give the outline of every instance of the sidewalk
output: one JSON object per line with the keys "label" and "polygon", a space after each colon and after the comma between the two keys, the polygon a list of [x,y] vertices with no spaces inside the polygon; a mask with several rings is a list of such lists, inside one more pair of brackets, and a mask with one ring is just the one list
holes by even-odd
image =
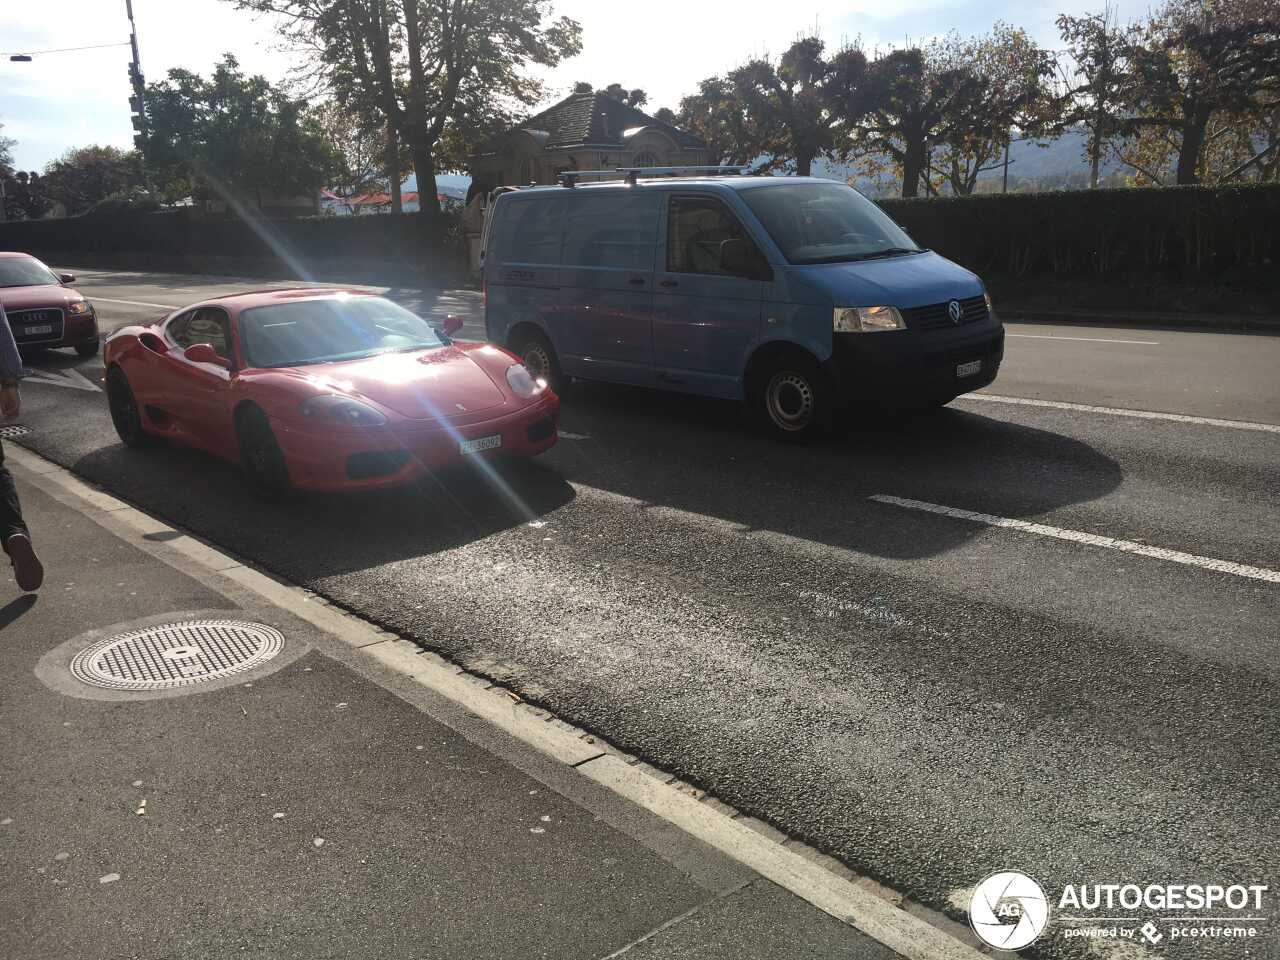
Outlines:
{"label": "sidewalk", "polygon": [[[18,599],[7,569],[0,580],[0,912],[6,955],[25,958],[407,958],[801,958],[891,958],[899,954],[744,865],[742,861],[607,788],[608,775],[583,773],[414,680],[402,641],[373,636],[364,645],[330,627],[346,617],[248,569],[11,446],[7,450],[48,576],[38,600]],[[75,653],[117,633],[199,617],[248,621],[274,628],[284,637],[281,652],[245,672],[154,693],[93,687],[70,674]],[[882,916],[854,896],[846,916],[922,957],[973,957],[972,951],[902,911]],[[113,671],[193,671],[190,649],[163,645]],[[415,657],[423,671],[439,669],[439,658]],[[589,759],[602,752],[573,740]]]}

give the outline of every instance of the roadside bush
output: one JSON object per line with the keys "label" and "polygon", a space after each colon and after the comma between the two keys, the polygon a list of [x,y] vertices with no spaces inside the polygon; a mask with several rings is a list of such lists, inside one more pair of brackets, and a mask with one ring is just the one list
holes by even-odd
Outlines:
{"label": "roadside bush", "polygon": [[959,197],[881,200],[879,205],[921,243],[983,275],[1023,277],[1041,275],[1147,278],[1175,282],[1237,282],[1280,288],[1280,184],[1057,191],[1032,194],[993,194]]}

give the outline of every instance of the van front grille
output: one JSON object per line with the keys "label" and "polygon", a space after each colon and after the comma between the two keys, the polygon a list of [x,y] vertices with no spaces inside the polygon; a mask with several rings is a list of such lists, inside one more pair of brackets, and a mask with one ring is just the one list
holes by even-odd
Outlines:
{"label": "van front grille", "polygon": [[944,301],[939,303],[902,310],[904,320],[908,328],[926,330],[947,328],[966,325],[984,320],[989,316],[983,295],[959,300],[962,310],[960,320],[954,323],[950,316],[948,308],[951,301]]}

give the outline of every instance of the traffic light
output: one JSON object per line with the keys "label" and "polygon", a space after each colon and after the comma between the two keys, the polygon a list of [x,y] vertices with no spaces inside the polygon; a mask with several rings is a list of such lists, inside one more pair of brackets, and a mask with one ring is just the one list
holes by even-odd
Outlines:
{"label": "traffic light", "polygon": [[145,79],[137,62],[130,62],[129,67],[129,77],[132,87],[140,95],[145,85]]}

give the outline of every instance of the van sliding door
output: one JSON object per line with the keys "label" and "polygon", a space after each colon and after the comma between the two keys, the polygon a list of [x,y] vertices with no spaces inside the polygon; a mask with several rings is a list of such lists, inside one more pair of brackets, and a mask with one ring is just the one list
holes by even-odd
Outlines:
{"label": "van sliding door", "polygon": [[561,277],[561,309],[565,314],[566,341],[561,347],[561,365],[566,373],[583,377],[647,385],[653,381],[652,312],[654,259],[657,242],[660,197],[654,192],[635,189],[601,190],[578,188],[567,192],[568,197]]}

